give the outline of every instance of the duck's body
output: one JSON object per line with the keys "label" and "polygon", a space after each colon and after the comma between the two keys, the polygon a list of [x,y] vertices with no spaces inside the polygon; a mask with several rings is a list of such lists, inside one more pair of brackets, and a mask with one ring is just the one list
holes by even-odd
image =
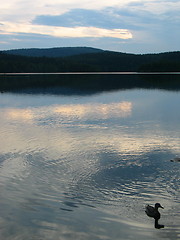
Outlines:
{"label": "duck's body", "polygon": [[146,206],[146,211],[145,209],[146,214],[150,217],[152,217],[157,220],[160,219],[160,214],[158,210],[158,208],[163,208],[158,202],[157,204],[156,202],[155,207],[153,207],[149,205]]}

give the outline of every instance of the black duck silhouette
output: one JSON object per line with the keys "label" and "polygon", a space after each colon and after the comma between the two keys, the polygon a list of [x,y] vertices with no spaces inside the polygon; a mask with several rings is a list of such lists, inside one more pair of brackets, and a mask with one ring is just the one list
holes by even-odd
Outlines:
{"label": "black duck silhouette", "polygon": [[169,160],[172,162],[180,162],[180,157],[174,157],[176,158]]}
{"label": "black duck silhouette", "polygon": [[160,203],[156,203],[155,206],[155,207],[148,205],[146,206],[145,211],[147,215],[147,216],[151,217],[155,219],[155,228],[161,229],[159,228],[164,228],[164,225],[160,225],[158,222],[161,216],[159,210],[158,212],[158,208],[160,208],[164,209],[161,205]]}

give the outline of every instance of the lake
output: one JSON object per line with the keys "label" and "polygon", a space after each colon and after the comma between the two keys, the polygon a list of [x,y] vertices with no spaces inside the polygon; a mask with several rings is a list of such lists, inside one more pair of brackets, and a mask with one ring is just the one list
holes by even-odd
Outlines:
{"label": "lake", "polygon": [[[180,91],[176,84],[172,87],[154,87],[150,82],[148,87],[139,85],[132,87],[130,76],[121,88],[117,87],[117,80],[110,92],[105,88],[88,88],[86,82],[86,88],[59,87],[32,89],[28,88],[21,90],[16,89],[0,92],[0,213],[0,240],[72,240],[76,239],[81,240],[158,239],[180,239],[180,193],[179,189],[180,169],[180,162],[171,160],[180,157],[180,113],[179,109],[180,97]],[[165,209],[160,209],[161,215],[160,223],[166,226],[161,229],[154,229],[154,219],[148,217],[145,213],[145,204],[153,205],[158,201]]]}

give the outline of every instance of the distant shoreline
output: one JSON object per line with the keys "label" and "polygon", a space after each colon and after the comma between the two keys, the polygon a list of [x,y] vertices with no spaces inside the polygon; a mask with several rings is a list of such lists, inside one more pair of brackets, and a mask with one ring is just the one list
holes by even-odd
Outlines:
{"label": "distant shoreline", "polygon": [[44,73],[40,72],[29,73],[24,72],[26,73],[0,73],[0,76],[4,76],[21,75],[172,75],[180,75],[180,72],[53,72],[55,73],[51,72]]}
{"label": "distant shoreline", "polygon": [[[7,52],[0,52],[0,73],[7,74],[11,73],[12,74],[16,73],[19,74],[52,74],[62,74],[66,75],[79,74],[83,75],[88,74],[115,74],[125,74],[132,74],[163,74],[172,74],[180,72],[180,52],[174,52],[155,54],[151,54],[139,55],[123,53],[108,51],[89,49],[80,49],[83,51],[79,52],[81,50],[76,48],[72,48],[70,49],[48,49],[39,51],[38,49],[31,51],[26,49]],[[31,56],[27,55],[31,52]],[[87,53],[88,50],[92,53]]]}
{"label": "distant shoreline", "polygon": [[82,72],[77,72],[38,72],[30,73],[26,72],[6,73],[0,73],[0,92],[19,90],[26,89],[30,88],[34,90],[37,89],[66,88],[71,89],[77,89],[85,91],[94,91],[94,92],[115,90],[120,89],[147,88],[155,88],[171,90],[180,90],[180,72],[144,72],[126,71],[118,72],[114,71],[104,72],[86,72]]}

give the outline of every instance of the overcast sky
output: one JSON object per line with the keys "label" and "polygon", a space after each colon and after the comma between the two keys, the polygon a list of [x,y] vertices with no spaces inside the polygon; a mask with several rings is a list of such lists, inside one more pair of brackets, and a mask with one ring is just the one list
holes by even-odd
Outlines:
{"label": "overcast sky", "polygon": [[35,47],[40,48],[75,46],[86,46],[122,52],[141,53],[163,52],[170,51],[180,51],[180,0],[87,0],[37,0],[33,1],[27,0],[2,0],[0,6],[0,50],[19,48],[31,48]]}

